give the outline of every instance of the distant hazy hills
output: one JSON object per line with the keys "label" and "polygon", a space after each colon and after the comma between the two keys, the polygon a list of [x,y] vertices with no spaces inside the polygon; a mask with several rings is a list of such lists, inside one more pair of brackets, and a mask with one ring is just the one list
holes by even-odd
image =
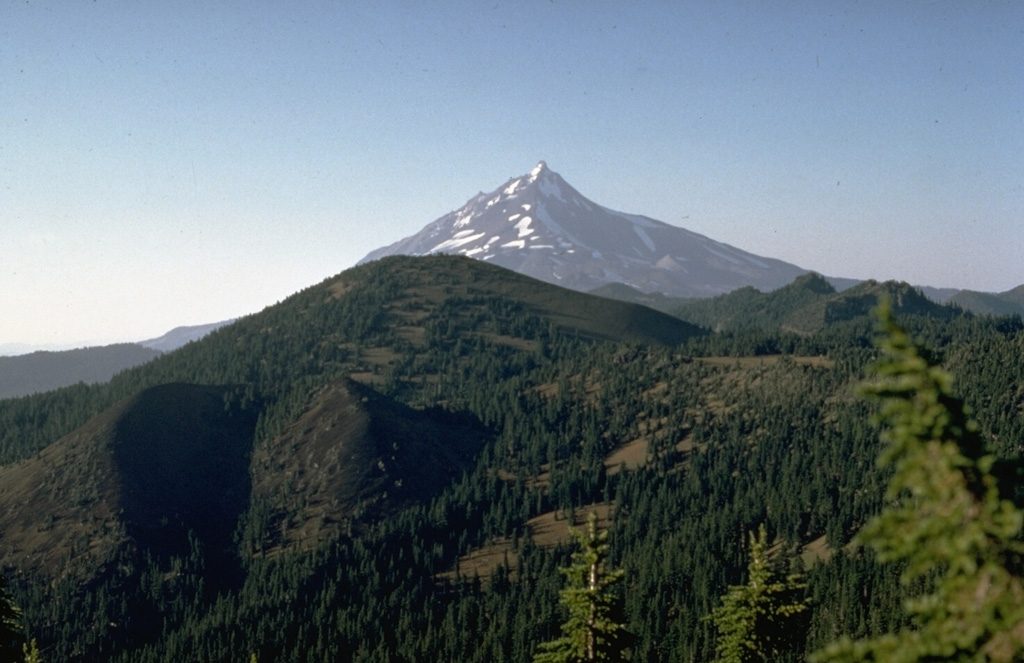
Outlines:
{"label": "distant hazy hills", "polygon": [[868,319],[882,297],[888,298],[896,315],[916,315],[945,320],[964,314],[961,308],[951,305],[939,304],[925,297],[920,290],[905,283],[866,281],[839,293],[824,277],[811,273],[800,277],[791,284],[765,294],[752,288],[743,288],[719,297],[682,303],[673,310],[674,314],[684,319],[716,331],[739,331],[749,329],[778,330],[800,334],[811,334],[837,323]]}
{"label": "distant hazy hills", "polygon": [[229,320],[221,322],[203,325],[178,327],[159,337],[136,343],[128,343],[97,346],[61,351],[39,351],[13,356],[0,356],[0,399],[17,397],[51,390],[79,383],[93,384],[108,381],[118,372],[144,363],[202,337],[214,330],[233,321]]}
{"label": "distant hazy hills", "polygon": [[79,383],[95,383],[108,381],[116,372],[147,362],[160,355],[160,351],[135,344],[128,343],[55,352],[41,351],[10,357],[0,357],[0,398],[10,398],[54,389]]}
{"label": "distant hazy hills", "polygon": [[785,286],[766,293],[748,286],[714,298],[671,298],[658,293],[645,293],[621,284],[611,284],[595,290],[593,294],[648,306],[677,316],[713,330],[733,330],[750,327],[775,328],[802,333],[817,331],[831,323],[867,315],[883,293],[895,303],[897,313],[915,314],[947,319],[962,310],[979,315],[1015,315],[1024,317],[1024,285],[1004,293],[983,293],[971,291],[939,292],[932,288],[917,288],[906,283],[865,281],[837,289],[834,280],[812,273],[806,273]]}
{"label": "distant hazy hills", "polygon": [[1024,315],[1024,284],[1008,291],[1000,293],[988,293],[966,290],[962,290],[951,297],[949,301],[975,313],[1001,315],[1011,314]]}
{"label": "distant hazy hills", "polygon": [[[678,317],[713,330],[735,328],[734,320],[742,320],[744,325],[777,325],[790,331],[811,332],[845,315],[864,314],[874,304],[879,289],[896,288],[889,296],[898,301],[912,301],[918,313],[948,318],[950,305],[981,315],[1024,315],[1024,285],[1003,293],[986,293],[966,290],[949,292],[914,288],[906,284],[880,284],[872,280],[856,284],[844,279],[828,279],[808,272],[783,287],[765,292],[749,286],[712,298],[671,297],[660,292],[644,292],[621,283],[609,283],[594,290],[591,294],[604,298],[639,305]],[[174,350],[234,321],[229,320],[205,325],[178,327],[162,336],[137,343],[91,347],[57,352],[41,351],[10,357],[0,356],[0,399],[28,395],[83,382],[87,384],[105,382],[118,372],[149,361],[162,353]],[[642,320],[646,314],[634,311],[628,316],[608,315],[601,326],[587,329],[586,333],[595,337],[611,337],[646,324]],[[507,270],[489,271],[491,286],[509,293],[524,285]],[[538,309],[558,317],[565,315],[554,306],[544,306]],[[656,334],[663,321],[643,334]]]}
{"label": "distant hazy hills", "polygon": [[138,342],[138,345],[163,352],[168,352],[176,349],[192,341],[198,340],[209,333],[234,321],[233,319],[219,322],[193,326],[183,326],[177,327],[159,337]]}

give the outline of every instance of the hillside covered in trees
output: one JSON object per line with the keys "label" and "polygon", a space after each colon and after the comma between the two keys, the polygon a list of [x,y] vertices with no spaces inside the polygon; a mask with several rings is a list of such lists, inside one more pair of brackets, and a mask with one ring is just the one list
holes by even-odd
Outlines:
{"label": "hillside covered in trees", "polygon": [[979,433],[1003,458],[1020,453],[1024,432],[1024,337],[1020,318],[979,316],[929,302],[904,284],[871,282],[839,293],[811,274],[772,294],[748,290],[684,306],[673,314],[553,287],[468,258],[386,258],[354,268],[100,385],[80,385],[0,403],[0,560],[12,595],[45,660],[134,662],[177,660],[240,661],[532,661],[540,643],[557,638],[566,615],[558,596],[575,546],[568,530],[593,518],[605,534],[608,563],[622,571],[616,610],[628,634],[632,661],[710,661],[716,656],[714,610],[728,590],[747,581],[749,533],[762,529],[775,557],[803,578],[807,609],[799,643],[782,658],[795,660],[840,638],[877,635],[909,624],[900,606],[913,587],[900,584],[901,565],[880,565],[871,551],[850,541],[883,506],[890,471],[878,468],[879,432],[873,405],[856,395],[877,355],[871,310],[887,297],[901,325],[936,350],[981,426]]}

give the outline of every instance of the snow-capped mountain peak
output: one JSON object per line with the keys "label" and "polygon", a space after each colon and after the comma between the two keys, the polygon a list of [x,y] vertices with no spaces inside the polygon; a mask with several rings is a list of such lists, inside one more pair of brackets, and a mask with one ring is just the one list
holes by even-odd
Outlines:
{"label": "snow-capped mountain peak", "polygon": [[645,291],[657,291],[676,296],[707,296],[747,285],[774,288],[787,283],[806,270],[767,258],[762,258],[689,231],[650,218],[608,210],[584,197],[541,160],[528,174],[512,178],[494,191],[477,195],[459,209],[442,216],[415,235],[368,254],[361,263],[393,254],[415,255],[456,253],[497,264],[540,279],[579,290],[590,290],[609,283],[623,283]]}

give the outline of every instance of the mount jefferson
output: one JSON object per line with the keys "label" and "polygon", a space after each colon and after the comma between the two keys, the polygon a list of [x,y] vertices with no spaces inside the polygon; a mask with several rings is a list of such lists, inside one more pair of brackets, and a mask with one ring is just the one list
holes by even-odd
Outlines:
{"label": "mount jefferson", "polygon": [[611,210],[588,200],[542,161],[528,174],[513,178],[490,193],[479,193],[459,209],[439,218],[414,235],[369,253],[360,264],[391,255],[459,254],[486,261],[547,282],[585,292],[618,282],[646,293],[659,292],[672,297],[709,297],[750,285],[765,292],[787,284],[808,270],[779,260],[755,255],[696,233],[648,217]]}

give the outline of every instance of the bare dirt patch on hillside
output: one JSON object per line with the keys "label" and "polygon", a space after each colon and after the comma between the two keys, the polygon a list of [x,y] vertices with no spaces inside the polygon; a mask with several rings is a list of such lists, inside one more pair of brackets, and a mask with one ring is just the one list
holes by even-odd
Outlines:
{"label": "bare dirt patch on hillside", "polygon": [[604,463],[608,475],[613,475],[618,473],[623,466],[627,470],[632,470],[642,466],[647,462],[649,443],[648,437],[642,437],[631,441],[619,447],[605,459]]}
{"label": "bare dirt patch on hillside", "polygon": [[[478,576],[483,583],[488,582],[491,576],[505,564],[514,577],[518,562],[513,547],[513,542],[509,537],[494,540],[461,556],[453,567],[437,574],[434,579],[442,581],[456,582],[460,579],[470,579]],[[598,530],[603,530],[609,528],[612,506],[601,504],[575,510],[574,519],[570,524],[566,513],[549,512],[530,519],[525,524],[534,543],[539,546],[550,548],[570,542],[569,527],[582,528],[592,512],[596,513]]]}

